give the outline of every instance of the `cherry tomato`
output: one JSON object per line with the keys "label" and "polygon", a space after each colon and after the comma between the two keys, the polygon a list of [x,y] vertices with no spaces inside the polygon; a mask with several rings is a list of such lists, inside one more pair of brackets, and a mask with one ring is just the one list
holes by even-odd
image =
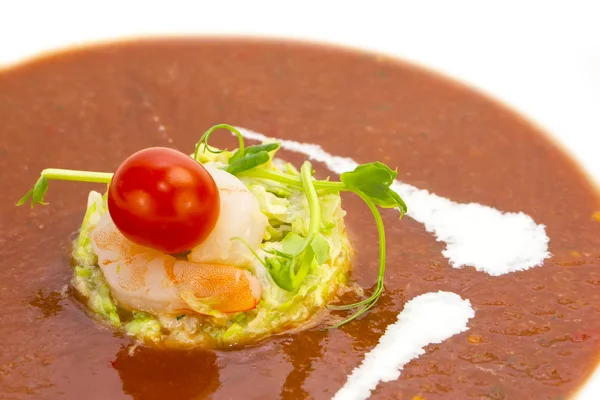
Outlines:
{"label": "cherry tomato", "polygon": [[108,193],[108,208],[115,225],[124,236],[135,243],[168,253],[177,253],[189,250],[202,242],[214,228],[220,212],[220,201],[218,188],[213,178],[205,168],[186,154],[173,149],[161,147],[153,147],[136,152],[124,161],[117,169],[110,183]]}

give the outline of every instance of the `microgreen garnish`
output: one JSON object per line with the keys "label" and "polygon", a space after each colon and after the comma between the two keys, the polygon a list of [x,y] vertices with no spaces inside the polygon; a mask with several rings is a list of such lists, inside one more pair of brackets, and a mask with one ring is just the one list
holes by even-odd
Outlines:
{"label": "microgreen garnish", "polygon": [[280,146],[278,143],[271,143],[269,144],[257,145],[246,147],[242,153],[239,149],[229,160],[229,165],[224,169],[231,174],[237,174],[244,171],[249,170],[261,165],[268,163],[271,159],[270,152],[278,150]]}
{"label": "microgreen garnish", "polygon": [[378,231],[379,245],[379,260],[378,277],[375,289],[370,297],[356,303],[340,306],[332,305],[328,305],[328,308],[335,310],[349,310],[355,308],[359,308],[359,310],[346,319],[332,326],[331,328],[336,328],[346,323],[351,321],[367,311],[374,306],[383,292],[384,286],[384,279],[386,263],[386,242],[384,225],[381,215],[374,202],[374,201],[359,192],[359,195],[367,205],[374,217]]}
{"label": "microgreen garnish", "polygon": [[17,206],[21,206],[31,198],[31,207],[33,208],[34,204],[40,204],[45,205],[48,203],[43,202],[43,199],[48,187],[48,180],[42,175],[35,184],[33,188],[28,191],[17,203]]}
{"label": "microgreen garnish", "polygon": [[359,165],[354,171],[342,173],[339,178],[347,187],[352,188],[354,192],[364,194],[377,205],[381,207],[388,208],[398,207],[402,217],[407,209],[406,205],[399,195],[394,191],[390,187],[397,175],[397,171],[392,170],[384,164],[379,162],[373,163]]}
{"label": "microgreen garnish", "polygon": [[[343,311],[344,310],[358,309],[354,314],[333,326],[335,328],[353,320],[366,312],[375,305],[383,292],[386,261],[386,249],[384,224],[377,207],[386,208],[399,208],[401,219],[407,211],[407,206],[398,193],[390,188],[398,173],[379,161],[360,165],[353,170],[340,175],[340,182],[325,180],[316,180],[312,178],[313,172],[308,161],[303,165],[300,176],[293,174],[262,168],[254,168],[262,164],[255,162],[253,167],[235,169],[233,173],[240,177],[249,177],[276,181],[303,190],[307,195],[311,212],[309,232],[306,239],[294,233],[288,233],[282,241],[283,251],[271,251],[272,256],[260,261],[266,266],[277,285],[286,290],[291,291],[298,288],[308,273],[312,261],[322,259],[328,255],[329,250],[328,245],[319,249],[315,237],[319,232],[321,217],[314,205],[319,203],[317,192],[352,192],[359,196],[367,205],[374,217],[378,231],[379,243],[379,265],[377,282],[373,293],[368,298],[352,304],[344,305],[328,305],[330,309]],[[255,146],[244,148],[243,137],[237,129],[221,124],[208,130],[211,134],[214,129],[225,128],[233,132],[241,143],[240,148],[235,154],[237,158],[234,162],[230,162],[229,166],[234,165],[248,157],[248,150]],[[270,161],[264,158],[264,163]],[[304,257],[299,257],[303,251]],[[204,141],[208,149],[208,144]]]}
{"label": "microgreen garnish", "polygon": [[277,143],[264,144],[244,147],[244,139],[241,133],[236,128],[226,124],[219,124],[210,128],[205,132],[197,143],[193,157],[197,162],[201,145],[204,144],[204,150],[213,153],[220,153],[226,150],[218,150],[211,147],[208,143],[208,141],[213,132],[218,129],[227,129],[236,135],[238,139],[238,150],[228,160],[229,165],[223,168],[231,174],[236,174],[251,169],[269,162],[271,158],[269,153],[276,150],[281,146]]}
{"label": "microgreen garnish", "polygon": [[109,183],[112,178],[113,174],[109,173],[60,169],[44,169],[41,174],[40,177],[34,185],[32,189],[25,194],[16,204],[17,206],[21,206],[31,199],[31,205],[32,209],[35,204],[48,205],[43,201],[48,188],[48,180],[60,180],[86,182],[105,183]]}
{"label": "microgreen garnish", "polygon": [[[283,289],[289,291],[296,291],[304,281],[311,268],[324,263],[328,260],[330,250],[328,241],[320,234],[333,227],[322,222],[321,210],[319,196],[326,193],[353,192],[363,200],[373,215],[377,226],[379,241],[379,265],[377,282],[374,291],[368,298],[352,304],[344,305],[328,305],[330,309],[343,311],[357,309],[352,315],[331,327],[335,328],[355,319],[374,307],[383,292],[386,261],[386,248],[384,224],[378,208],[399,208],[401,218],[407,211],[406,205],[399,195],[391,187],[398,173],[379,161],[358,166],[352,171],[341,173],[339,182],[313,179],[314,171],[308,161],[303,164],[299,174],[290,164],[286,168],[286,173],[263,167],[271,161],[274,154],[280,147],[279,143],[262,144],[245,147],[243,135],[235,128],[227,124],[220,124],[212,127],[206,131],[196,145],[193,157],[198,162],[201,146],[205,145],[203,151],[214,153],[221,153],[225,151],[209,146],[208,141],[214,131],[223,128],[232,132],[238,137],[239,147],[228,160],[228,164],[222,168],[235,176],[273,181],[293,187],[303,192],[308,199],[310,219],[306,237],[290,231],[283,237],[280,250],[264,250],[268,255],[264,260],[241,238],[231,239],[242,241],[252,253],[268,270],[275,283]],[[86,182],[109,183],[114,174],[108,173],[59,169],[45,169],[36,183],[17,203],[18,207],[30,200],[32,208],[35,204],[45,204],[44,199],[49,180],[65,180]]]}

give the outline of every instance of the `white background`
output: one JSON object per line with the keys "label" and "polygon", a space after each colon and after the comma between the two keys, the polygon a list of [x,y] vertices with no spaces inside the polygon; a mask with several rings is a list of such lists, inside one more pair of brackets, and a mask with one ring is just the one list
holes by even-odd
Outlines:
{"label": "white background", "polygon": [[[334,43],[377,51],[401,57],[437,70],[469,84],[508,104],[541,126],[573,155],[596,181],[600,181],[600,120],[600,1],[460,1],[283,1],[162,1],[91,1],[7,1],[0,3],[0,68],[53,49],[99,40],[150,35],[205,33],[288,37]],[[580,395],[580,399],[600,399],[600,370],[597,375]]]}

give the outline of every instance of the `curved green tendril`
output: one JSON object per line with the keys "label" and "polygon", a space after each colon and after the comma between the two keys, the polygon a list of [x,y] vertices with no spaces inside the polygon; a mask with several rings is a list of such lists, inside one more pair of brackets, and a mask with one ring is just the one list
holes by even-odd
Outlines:
{"label": "curved green tendril", "polygon": [[379,246],[379,262],[378,277],[375,289],[372,295],[368,298],[358,302],[351,304],[339,306],[333,305],[328,305],[328,309],[344,311],[363,306],[363,307],[350,317],[339,323],[332,326],[332,328],[338,327],[358,317],[376,304],[384,289],[384,281],[386,262],[386,242],[384,224],[380,213],[373,201],[365,196],[361,193],[357,193],[363,200],[369,208],[375,219],[378,232]]}
{"label": "curved green tendril", "polygon": [[198,162],[198,155],[201,144],[204,143],[205,145],[205,150],[214,153],[221,153],[227,150],[226,149],[220,150],[211,150],[210,146],[208,145],[208,141],[213,132],[218,129],[226,129],[235,134],[238,138],[238,151],[242,156],[244,153],[244,149],[245,149],[243,136],[239,130],[232,126],[228,124],[217,124],[208,129],[202,136],[196,145],[193,158]]}

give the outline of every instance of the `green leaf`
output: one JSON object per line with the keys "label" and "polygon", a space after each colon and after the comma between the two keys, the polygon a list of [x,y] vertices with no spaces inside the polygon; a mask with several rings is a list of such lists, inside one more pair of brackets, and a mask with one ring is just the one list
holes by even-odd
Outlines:
{"label": "green leaf", "polygon": [[256,145],[238,149],[229,160],[229,165],[226,169],[227,172],[234,174],[245,171],[266,163],[270,161],[270,157],[269,152],[276,150],[280,147],[280,143],[271,143],[267,144]]}
{"label": "green leaf", "polygon": [[314,239],[311,243],[311,248],[314,253],[317,263],[320,265],[326,262],[329,258],[330,247],[329,243],[323,236],[319,234]]}
{"label": "green leaf", "polygon": [[239,160],[243,158],[245,154],[244,153],[245,150],[243,149],[239,149],[229,158],[228,163],[230,165]]}
{"label": "green leaf", "polygon": [[294,264],[293,262],[291,270],[292,278],[292,284],[294,289],[297,289],[302,283],[305,279],[315,259],[315,254],[312,248],[310,246],[305,250],[299,270],[296,273]]}
{"label": "green leaf", "polygon": [[297,254],[302,248],[306,239],[294,232],[290,232],[282,239],[282,249],[284,253],[291,254]]}
{"label": "green leaf", "polygon": [[395,191],[389,189],[379,196],[375,197],[374,196],[370,196],[374,203],[379,206],[385,208],[390,208],[399,207],[404,204],[403,200],[400,197]]}
{"label": "green leaf", "polygon": [[[305,246],[306,239],[294,232],[290,232],[283,238],[282,243],[283,253],[275,250],[271,253],[277,256],[266,259],[267,267],[272,277],[278,286],[285,290],[290,291],[296,290],[302,283],[305,279],[311,267],[315,261],[319,264],[326,262],[329,257],[329,244],[321,235],[317,235],[310,244],[303,252],[302,258],[299,253]],[[297,260],[301,260],[299,266]]]}
{"label": "green leaf", "polygon": [[302,249],[305,239],[301,236],[293,232],[289,232],[282,240],[282,251],[274,250],[270,252],[276,257],[269,257],[265,260],[268,269],[273,279],[278,286],[283,289],[289,291],[295,290],[301,282],[296,276],[294,271],[296,262],[295,254]]}
{"label": "green leaf", "polygon": [[235,161],[228,166],[225,170],[230,173],[234,175],[241,172],[254,168],[258,166],[266,163],[270,161],[270,157],[268,153],[263,151],[257,153],[249,155]]}
{"label": "green leaf", "polygon": [[[31,189],[15,204],[18,206],[24,205],[26,201],[31,197],[33,193],[33,189]],[[33,203],[32,204],[33,206]]]}
{"label": "green leaf", "polygon": [[44,196],[48,188],[48,179],[42,175],[36,182],[33,188],[24,195],[16,204],[18,206],[25,204],[31,198],[31,205],[32,209],[35,203],[45,205],[48,203],[43,202]]}
{"label": "green leaf", "polygon": [[245,155],[253,154],[258,152],[265,151],[269,153],[273,151],[277,150],[280,148],[280,144],[275,142],[274,143],[270,143],[250,146],[246,148]]}
{"label": "green leaf", "polygon": [[[296,233],[290,232],[286,236],[282,241],[284,252],[275,251],[271,252],[277,256],[267,258],[266,263],[268,269],[273,279],[278,286],[287,291],[295,291],[304,281],[314,262],[321,265],[329,259],[329,243],[319,234],[305,250],[301,258],[291,255],[302,249],[305,239]],[[301,260],[298,266],[299,259]]]}
{"label": "green leaf", "polygon": [[392,170],[384,164],[379,162],[365,164],[357,166],[354,171],[342,173],[340,177],[341,181],[347,185],[350,188],[360,191],[371,197],[376,197],[383,196],[387,191],[397,175],[396,171]]}
{"label": "green leaf", "polygon": [[406,213],[407,209],[406,205],[399,195],[394,191],[390,187],[397,175],[396,171],[392,170],[385,164],[378,162],[359,165],[354,171],[344,173],[340,175],[341,181],[351,190],[362,193],[372,199],[375,204],[381,207],[388,208],[399,207],[402,216]]}
{"label": "green leaf", "polygon": [[269,143],[267,144],[255,145],[246,147],[244,151],[237,150],[230,160],[230,164],[238,159],[240,159],[249,155],[259,153],[263,151],[269,153],[280,148],[280,143]]}
{"label": "green leaf", "polygon": [[48,179],[43,176],[41,176],[38,180],[34,186],[33,191],[32,198],[34,202],[42,204],[48,204],[43,202],[43,199],[46,192],[48,188]]}
{"label": "green leaf", "polygon": [[278,286],[283,289],[289,291],[293,291],[294,289],[290,272],[291,262],[293,260],[284,260],[278,257],[267,257],[265,261],[270,274],[273,279]]}

